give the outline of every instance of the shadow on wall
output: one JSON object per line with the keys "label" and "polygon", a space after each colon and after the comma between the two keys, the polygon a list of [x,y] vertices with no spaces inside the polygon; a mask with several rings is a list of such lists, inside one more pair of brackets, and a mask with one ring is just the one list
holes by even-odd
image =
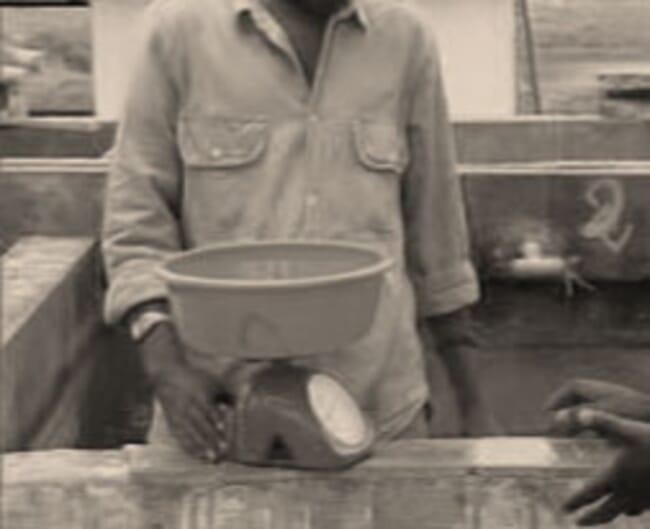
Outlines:
{"label": "shadow on wall", "polygon": [[106,449],[119,447],[125,444],[136,444],[145,442],[152,415],[152,392],[141,363],[139,353],[124,331],[103,327],[90,345],[95,360],[89,379],[88,389],[81,414],[81,429],[78,447]]}

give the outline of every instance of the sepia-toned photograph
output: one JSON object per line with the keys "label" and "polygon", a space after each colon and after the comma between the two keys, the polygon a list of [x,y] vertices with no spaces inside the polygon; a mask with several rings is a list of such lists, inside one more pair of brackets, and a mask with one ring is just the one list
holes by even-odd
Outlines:
{"label": "sepia-toned photograph", "polygon": [[0,529],[650,529],[650,150],[650,0],[0,0]]}

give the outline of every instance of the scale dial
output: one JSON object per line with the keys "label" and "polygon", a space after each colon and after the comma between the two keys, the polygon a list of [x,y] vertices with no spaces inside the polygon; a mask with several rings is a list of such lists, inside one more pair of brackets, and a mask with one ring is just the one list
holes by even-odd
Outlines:
{"label": "scale dial", "polygon": [[325,431],[337,442],[349,449],[359,447],[367,443],[369,432],[367,424],[356,402],[340,383],[325,374],[315,374],[309,378],[307,389],[310,405],[318,421]]}

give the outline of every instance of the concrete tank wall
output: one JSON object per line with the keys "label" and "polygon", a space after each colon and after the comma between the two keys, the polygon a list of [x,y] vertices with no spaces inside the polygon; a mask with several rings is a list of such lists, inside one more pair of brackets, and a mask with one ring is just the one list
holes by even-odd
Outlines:
{"label": "concrete tank wall", "polygon": [[[567,494],[613,456],[602,443],[586,442],[576,443],[539,439],[415,441],[390,444],[379,450],[375,457],[349,471],[321,473],[246,468],[230,464],[212,465],[198,462],[171,450],[131,447],[121,451],[60,451],[7,455],[3,459],[4,472],[1,521],[6,528],[19,529],[47,527],[53,529],[274,529],[567,529],[576,527],[560,508]],[[648,515],[634,518],[622,518],[602,529],[647,529]]]}

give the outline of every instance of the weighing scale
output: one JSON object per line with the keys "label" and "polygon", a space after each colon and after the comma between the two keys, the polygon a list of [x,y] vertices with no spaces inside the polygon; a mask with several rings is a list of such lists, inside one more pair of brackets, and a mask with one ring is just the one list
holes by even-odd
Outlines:
{"label": "weighing scale", "polygon": [[[335,351],[363,337],[372,325],[385,273],[393,262],[373,250],[356,244],[326,241],[271,241],[273,242],[224,244],[187,252],[168,261],[160,273],[168,286],[172,310],[182,339],[194,349],[206,353],[213,351],[234,358],[233,366],[222,378],[227,393],[219,401],[226,404],[227,460],[250,465],[311,469],[341,469],[360,461],[371,453],[376,437],[374,426],[341,381],[331,375],[300,365],[294,359]],[[219,318],[210,318],[209,314],[220,314]]]}

